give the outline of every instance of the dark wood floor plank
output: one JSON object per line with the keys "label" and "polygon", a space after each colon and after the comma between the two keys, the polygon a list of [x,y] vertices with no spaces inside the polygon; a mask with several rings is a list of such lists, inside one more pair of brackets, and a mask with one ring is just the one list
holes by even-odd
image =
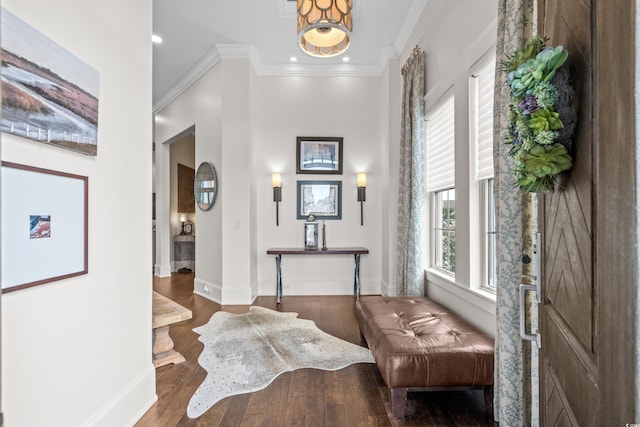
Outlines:
{"label": "dark wood floor plank", "polygon": [[[375,364],[356,364],[337,371],[325,371],[313,369],[303,369],[282,374],[263,390],[252,393],[228,397],[217,403],[199,418],[191,419],[186,416],[187,406],[192,395],[208,374],[197,362],[204,347],[193,329],[208,322],[214,313],[221,310],[237,313],[248,312],[249,306],[223,306],[193,294],[193,274],[174,273],[170,278],[154,278],[154,290],[192,310],[192,319],[171,326],[170,333],[176,348],[187,359],[183,364],[162,366],[156,370],[156,385],[158,400],[138,422],[135,427],[255,426],[270,427],[295,426],[400,426],[496,426],[485,417],[482,391],[409,393],[407,404],[407,418],[401,420],[392,418],[389,401],[389,392]],[[356,344],[360,344],[360,335],[354,311],[355,297],[347,296],[284,296],[279,306],[273,297],[259,296],[252,304],[284,312],[297,312],[299,318],[312,320],[322,331]]]}

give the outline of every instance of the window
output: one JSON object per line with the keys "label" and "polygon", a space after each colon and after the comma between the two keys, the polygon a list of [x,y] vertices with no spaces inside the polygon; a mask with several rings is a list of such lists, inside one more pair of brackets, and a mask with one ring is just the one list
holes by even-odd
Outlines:
{"label": "window", "polygon": [[433,203],[431,221],[431,265],[450,273],[455,273],[455,250],[456,246],[455,223],[455,156],[454,101],[453,92],[449,91],[427,114],[426,131],[426,188]]}
{"label": "window", "polygon": [[481,267],[479,269],[481,276],[480,286],[495,291],[496,281],[496,247],[493,155],[493,109],[495,69],[496,64],[495,53],[493,49],[485,55],[471,68],[469,81],[470,87],[470,137],[473,149],[472,154],[474,161],[470,162],[473,168],[472,175],[476,185],[474,186],[479,194],[478,213],[477,233],[482,250],[478,252],[480,256]]}
{"label": "window", "polygon": [[483,205],[485,208],[485,223],[483,229],[483,264],[484,268],[483,275],[483,285],[491,290],[495,290],[496,286],[496,269],[497,265],[496,250],[496,232],[495,228],[496,220],[494,189],[494,179],[491,178],[484,181],[484,200]]}
{"label": "window", "polygon": [[455,274],[455,189],[448,189],[441,191],[436,191],[434,195],[434,258],[434,266]]}

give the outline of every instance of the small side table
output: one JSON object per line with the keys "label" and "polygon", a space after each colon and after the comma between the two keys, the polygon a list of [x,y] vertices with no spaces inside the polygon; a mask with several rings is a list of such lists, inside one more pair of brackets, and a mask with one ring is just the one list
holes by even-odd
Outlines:
{"label": "small side table", "polygon": [[187,235],[176,235],[174,238],[174,251],[175,271],[184,270],[184,269],[194,271],[195,269],[195,235],[191,234]]}

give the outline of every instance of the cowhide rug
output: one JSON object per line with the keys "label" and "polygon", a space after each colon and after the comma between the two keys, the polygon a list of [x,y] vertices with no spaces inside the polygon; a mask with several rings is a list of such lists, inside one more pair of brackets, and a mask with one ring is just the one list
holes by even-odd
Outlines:
{"label": "cowhide rug", "polygon": [[191,419],[201,415],[217,402],[226,397],[260,390],[266,387],[281,373],[303,368],[312,368],[326,370],[338,370],[355,363],[374,363],[373,358],[369,350],[330,335],[318,329],[312,321],[297,318],[298,313],[288,312],[283,313],[260,307],[251,307],[250,312],[243,314],[235,314],[221,311],[214,314],[207,324],[193,330],[200,335],[199,339],[205,346],[198,360],[200,365],[207,371],[208,375],[191,398],[186,413]]}

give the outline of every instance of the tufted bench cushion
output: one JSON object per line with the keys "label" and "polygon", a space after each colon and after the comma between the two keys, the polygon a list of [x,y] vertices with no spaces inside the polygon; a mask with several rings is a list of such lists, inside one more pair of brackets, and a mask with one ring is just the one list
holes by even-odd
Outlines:
{"label": "tufted bench cushion", "polygon": [[446,308],[424,297],[394,297],[364,296],[356,302],[356,314],[361,333],[373,355],[381,375],[391,392],[392,411],[396,417],[403,417],[406,394],[409,389],[437,389],[455,387],[485,388],[485,405],[490,413],[494,378],[494,340]]}

